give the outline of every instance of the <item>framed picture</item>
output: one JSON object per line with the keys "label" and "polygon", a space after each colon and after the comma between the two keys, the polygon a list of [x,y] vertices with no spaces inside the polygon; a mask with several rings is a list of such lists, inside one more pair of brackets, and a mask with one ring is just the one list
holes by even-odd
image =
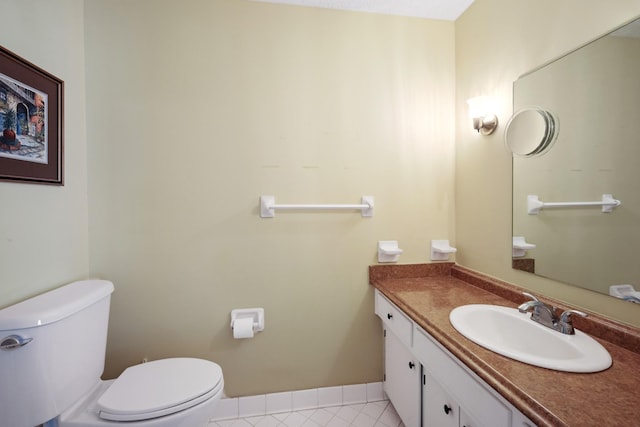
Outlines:
{"label": "framed picture", "polygon": [[64,185],[63,160],[63,81],[4,48],[0,45],[0,180],[58,185]]}

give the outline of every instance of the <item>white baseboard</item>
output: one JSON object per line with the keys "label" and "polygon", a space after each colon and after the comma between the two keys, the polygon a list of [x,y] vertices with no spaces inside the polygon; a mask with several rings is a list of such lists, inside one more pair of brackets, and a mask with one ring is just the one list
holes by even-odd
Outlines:
{"label": "white baseboard", "polygon": [[288,392],[273,393],[261,395],[232,398],[221,398],[212,421],[259,416],[334,406],[338,406],[386,400],[382,382],[330,387]]}

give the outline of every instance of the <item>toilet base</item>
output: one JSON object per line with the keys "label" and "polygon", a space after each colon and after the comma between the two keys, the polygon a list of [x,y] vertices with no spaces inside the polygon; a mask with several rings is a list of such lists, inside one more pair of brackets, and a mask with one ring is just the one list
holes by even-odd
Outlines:
{"label": "toilet base", "polygon": [[220,392],[204,402],[180,412],[157,418],[141,421],[121,422],[105,420],[98,416],[97,402],[100,397],[108,388],[114,380],[100,381],[87,396],[58,417],[57,422],[57,427],[106,427],[110,426],[143,427],[205,427],[213,416],[217,405],[222,395],[222,387]]}

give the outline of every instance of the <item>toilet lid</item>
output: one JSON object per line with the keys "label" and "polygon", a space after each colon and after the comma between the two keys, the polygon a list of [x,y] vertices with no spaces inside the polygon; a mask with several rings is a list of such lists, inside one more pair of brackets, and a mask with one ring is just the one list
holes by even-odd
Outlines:
{"label": "toilet lid", "polygon": [[129,367],[122,374],[107,390],[99,399],[97,403],[100,418],[117,421],[132,421],[149,419],[167,415],[187,409],[208,399],[222,389],[223,385],[222,371],[219,365],[206,360],[191,358],[173,358],[158,360]]}

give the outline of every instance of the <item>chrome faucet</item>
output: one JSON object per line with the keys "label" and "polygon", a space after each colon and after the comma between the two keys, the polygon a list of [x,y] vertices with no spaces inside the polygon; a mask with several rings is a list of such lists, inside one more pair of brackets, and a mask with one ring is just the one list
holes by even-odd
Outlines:
{"label": "chrome faucet", "polygon": [[533,295],[523,291],[523,295],[524,295],[532,299],[518,306],[518,310],[522,313],[532,312],[531,319],[541,324],[564,334],[573,335],[575,332],[572,323],[571,315],[575,314],[585,318],[588,314],[575,310],[566,310],[558,317],[556,313],[557,308],[540,301]]}
{"label": "chrome faucet", "polygon": [[562,313],[558,322],[555,329],[564,334],[574,335],[575,333],[572,322],[571,314],[575,314],[581,317],[587,317],[587,314],[583,312],[575,310],[567,310]]}
{"label": "chrome faucet", "polygon": [[518,309],[521,313],[525,313],[529,311],[532,311],[531,319],[554,330],[558,320],[556,313],[555,314],[556,308],[548,305],[543,302],[539,301],[536,297],[528,293],[524,292],[522,294],[532,299],[524,303],[519,306]]}

